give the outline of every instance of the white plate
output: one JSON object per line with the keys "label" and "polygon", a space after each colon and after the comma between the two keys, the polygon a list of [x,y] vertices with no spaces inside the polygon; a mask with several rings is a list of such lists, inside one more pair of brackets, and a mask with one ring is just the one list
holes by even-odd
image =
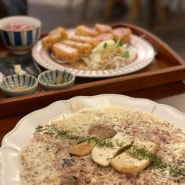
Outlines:
{"label": "white plate", "polygon": [[32,138],[36,126],[40,124],[44,124],[53,118],[54,118],[63,113],[67,113],[74,112],[74,110],[78,110],[83,107],[91,108],[95,108],[112,105],[132,109],[138,109],[142,110],[146,112],[152,113],[161,117],[180,127],[185,129],[185,113],[180,112],[176,109],[166,105],[156,103],[152,101],[145,99],[132,98],[127,96],[122,95],[108,94],[102,94],[104,95],[90,96],[81,96],[72,98],[68,100],[64,100],[58,101],[42,109],[33,112],[29,114],[19,121],[14,129],[10,132],[4,137],[2,142],[2,146],[0,150],[1,178],[1,185],[20,185],[19,177],[18,172],[19,174],[18,165],[18,153],[21,148]]}
{"label": "white plate", "polygon": [[79,69],[66,66],[60,63],[57,63],[43,47],[42,44],[42,40],[38,41],[32,50],[32,55],[36,62],[41,66],[47,69],[57,69],[64,70],[64,69],[71,72],[76,76],[81,77],[93,77],[97,78],[118,76],[123,75],[129,74],[140,70],[144,68],[150,64],[153,60],[155,56],[155,52],[154,49],[150,43],[149,43],[144,39],[138,36],[134,35],[132,35],[132,37],[130,45],[131,49],[135,50],[137,55],[133,62],[126,66],[119,68],[115,69],[101,70],[93,70]]}

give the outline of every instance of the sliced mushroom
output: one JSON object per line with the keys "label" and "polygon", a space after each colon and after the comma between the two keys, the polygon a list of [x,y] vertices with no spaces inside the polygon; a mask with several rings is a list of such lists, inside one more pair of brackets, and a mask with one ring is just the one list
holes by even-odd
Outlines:
{"label": "sliced mushroom", "polygon": [[[140,159],[135,158],[130,155],[129,153],[125,152],[123,152],[123,153],[117,156],[110,161],[111,166],[115,169],[121,173],[125,173],[130,175],[136,177],[139,172],[143,170],[150,164],[150,160],[146,158]],[[144,149],[149,152],[153,154],[154,154],[158,151],[159,147],[158,145],[150,141],[142,141],[137,138],[135,138],[133,146],[132,145],[131,149],[135,146],[137,146],[137,148]]]}
{"label": "sliced mushroom", "polygon": [[115,147],[101,147],[97,145],[93,148],[92,153],[92,157],[93,161],[102,166],[108,166],[111,160],[119,151],[128,147],[131,145],[134,139],[134,137],[125,133],[119,132],[114,137],[110,139],[110,140],[114,146]]}
{"label": "sliced mushroom", "polygon": [[102,124],[98,124],[91,126],[88,131],[88,133],[89,135],[98,137],[100,139],[105,139],[112,138],[116,133],[116,131],[112,128],[106,125]]}
{"label": "sliced mushroom", "polygon": [[[98,138],[103,140],[104,139],[112,138],[116,133],[116,131],[110,127],[106,125],[100,124],[95,125],[91,126],[89,130],[88,129],[88,134],[92,136],[94,136]],[[78,144],[69,148],[68,151],[70,154],[82,156],[82,155],[86,155],[90,153],[96,144],[95,142],[84,142],[79,144]]]}
{"label": "sliced mushroom", "polygon": [[96,143],[92,142],[84,142],[82,143],[81,143],[77,145],[70,147],[68,150],[69,153],[74,155],[78,155],[80,156],[89,154],[92,150]]}
{"label": "sliced mushroom", "polygon": [[62,166],[65,167],[65,166],[70,167],[74,165],[75,163],[76,162],[71,159],[65,158],[63,158],[62,161]]}

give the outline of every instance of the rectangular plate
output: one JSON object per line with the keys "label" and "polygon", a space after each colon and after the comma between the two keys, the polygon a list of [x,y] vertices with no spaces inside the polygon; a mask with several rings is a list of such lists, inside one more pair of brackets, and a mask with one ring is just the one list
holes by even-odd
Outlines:
{"label": "rectangular plate", "polygon": [[5,76],[16,74],[17,74],[15,68],[17,66],[21,66],[19,67],[27,73],[31,75],[33,75],[37,77],[40,74],[41,70],[34,60],[33,59],[31,55],[29,53],[29,55],[13,57],[5,58],[0,58],[0,72]]}

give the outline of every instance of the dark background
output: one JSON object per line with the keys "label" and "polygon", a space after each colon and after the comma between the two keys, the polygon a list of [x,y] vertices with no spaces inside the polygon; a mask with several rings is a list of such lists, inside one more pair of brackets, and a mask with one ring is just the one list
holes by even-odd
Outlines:
{"label": "dark background", "polygon": [[[92,25],[97,22],[105,23],[122,22],[126,22],[134,24],[142,27],[148,30],[157,36],[164,41],[173,49],[185,60],[185,0],[163,0],[163,6],[165,14],[165,18],[162,22],[159,17],[159,12],[152,13],[150,7],[148,3],[151,0],[141,1],[137,14],[136,20],[132,23],[129,18],[130,12],[130,1],[122,1],[124,5],[119,4],[114,7],[112,13],[109,17],[105,16],[105,8],[106,10],[108,0],[90,0],[85,12],[83,9],[83,0],[28,0],[28,14],[38,18],[42,20],[42,32],[47,32],[59,26],[70,28],[74,27],[80,24]],[[150,17],[151,13],[155,18],[154,24],[151,25],[150,21]]]}

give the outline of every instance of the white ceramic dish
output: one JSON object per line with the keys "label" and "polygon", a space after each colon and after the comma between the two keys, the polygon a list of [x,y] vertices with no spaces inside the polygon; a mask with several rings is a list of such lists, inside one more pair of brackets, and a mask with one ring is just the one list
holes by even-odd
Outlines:
{"label": "white ceramic dish", "polygon": [[154,49],[149,42],[148,42],[144,39],[138,36],[134,35],[132,35],[131,43],[130,45],[131,49],[136,51],[136,57],[132,63],[126,66],[119,68],[115,69],[101,70],[93,70],[79,69],[72,67],[67,66],[54,60],[48,52],[43,48],[42,44],[42,40],[38,41],[35,45],[32,50],[32,53],[33,57],[38,64],[47,69],[51,69],[51,70],[55,69],[62,70],[66,70],[72,73],[76,76],[81,77],[87,77],[91,78],[92,77],[96,78],[105,77],[110,77],[124,75],[132,73],[140,70],[144,68],[150,64],[153,60],[155,57],[155,53]]}
{"label": "white ceramic dish", "polygon": [[84,107],[90,108],[94,108],[112,105],[114,106],[118,106],[131,109],[138,109],[142,110],[146,112],[152,113],[161,117],[180,127],[185,129],[185,114],[172,107],[166,105],[158,104],[152,101],[145,99],[141,99],[133,98],[126,96],[122,95],[106,94],[101,95],[93,96],[88,97],[84,96],[75,97],[68,100],[63,100],[55,102],[47,107],[33,112],[29,114],[19,121],[14,129],[4,137],[2,142],[2,146],[0,150],[1,174],[1,180],[2,185],[20,185],[19,177],[18,162],[18,153],[21,148],[31,139],[36,126],[40,124],[44,124],[50,120],[56,117],[62,113],[69,113]]}

